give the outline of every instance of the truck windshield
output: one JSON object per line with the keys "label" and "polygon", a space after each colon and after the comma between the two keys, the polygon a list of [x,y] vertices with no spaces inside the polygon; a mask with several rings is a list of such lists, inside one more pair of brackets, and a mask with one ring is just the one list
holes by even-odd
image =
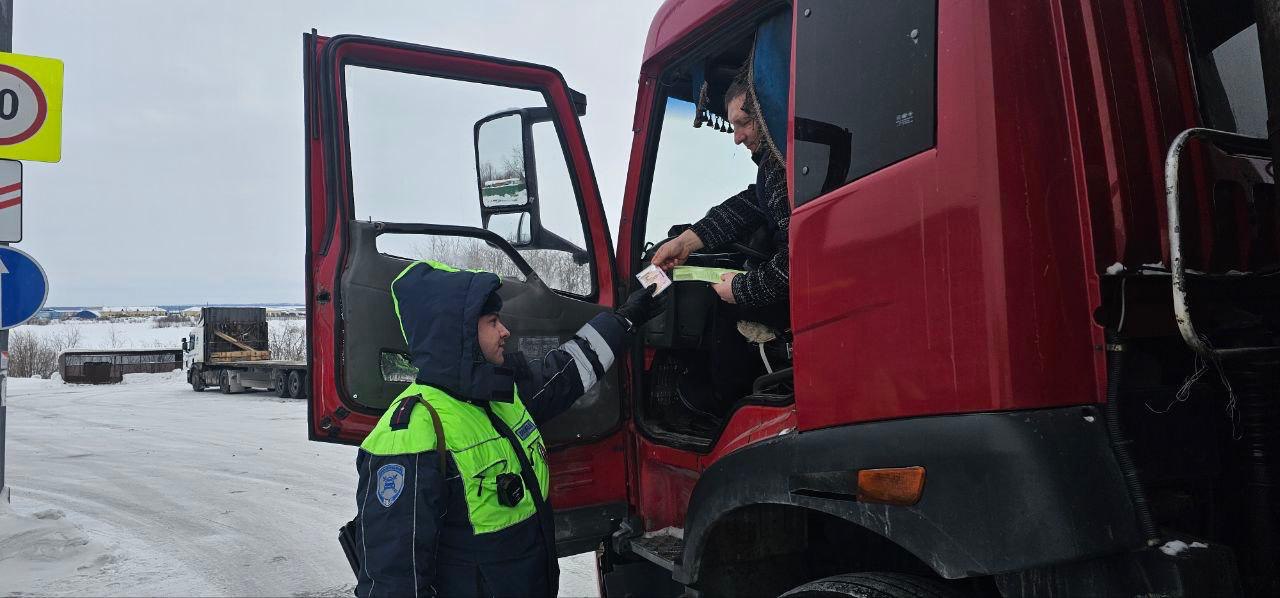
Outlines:
{"label": "truck windshield", "polygon": [[1266,137],[1266,110],[1262,68],[1257,25],[1249,2],[1221,2],[1217,0],[1189,0],[1187,4],[1186,21],[1200,104],[1201,116],[1209,127],[1257,137]]}
{"label": "truck windshield", "polygon": [[693,224],[711,208],[755,182],[757,168],[745,147],[734,145],[732,134],[718,131],[710,126],[694,127],[694,104],[675,98],[667,98],[654,170],[644,237],[646,242],[656,243],[666,238],[669,228],[676,224]]}

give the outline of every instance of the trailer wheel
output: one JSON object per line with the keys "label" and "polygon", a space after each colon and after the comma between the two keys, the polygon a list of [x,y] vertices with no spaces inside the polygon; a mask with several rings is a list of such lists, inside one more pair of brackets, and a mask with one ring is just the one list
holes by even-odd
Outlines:
{"label": "trailer wheel", "polygon": [[277,370],[274,376],[274,389],[278,398],[289,398],[290,394],[288,370]]}
{"label": "trailer wheel", "polygon": [[189,381],[192,387],[195,392],[202,392],[207,388],[203,378],[203,374],[198,366],[193,365],[188,374]]}
{"label": "trailer wheel", "polygon": [[297,370],[291,370],[288,375],[288,382],[289,396],[295,399],[306,399],[305,373]]}
{"label": "trailer wheel", "polygon": [[861,573],[838,575],[810,582],[784,593],[781,598],[959,598],[965,595],[935,579],[912,575],[887,572],[883,573]]}
{"label": "trailer wheel", "polygon": [[228,372],[225,370],[220,370],[218,375],[219,389],[222,394],[231,394],[231,390]]}

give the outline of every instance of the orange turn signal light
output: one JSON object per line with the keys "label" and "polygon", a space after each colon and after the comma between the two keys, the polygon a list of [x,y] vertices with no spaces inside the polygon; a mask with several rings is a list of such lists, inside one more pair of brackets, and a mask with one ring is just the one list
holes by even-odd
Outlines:
{"label": "orange turn signal light", "polygon": [[868,469],[858,471],[858,480],[857,499],[862,502],[886,504],[900,506],[910,506],[916,504],[921,498],[925,480],[925,468],[918,466],[896,468]]}

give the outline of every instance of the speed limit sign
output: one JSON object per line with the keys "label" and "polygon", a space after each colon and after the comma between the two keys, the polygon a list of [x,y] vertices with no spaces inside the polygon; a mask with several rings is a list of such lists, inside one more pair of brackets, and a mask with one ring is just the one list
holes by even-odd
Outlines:
{"label": "speed limit sign", "polygon": [[62,91],[64,66],[61,60],[0,52],[0,158],[54,162],[60,161]]}

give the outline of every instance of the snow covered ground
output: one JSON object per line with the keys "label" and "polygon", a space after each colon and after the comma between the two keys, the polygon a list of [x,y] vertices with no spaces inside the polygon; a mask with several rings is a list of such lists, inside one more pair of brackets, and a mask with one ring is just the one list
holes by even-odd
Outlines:
{"label": "snow covered ground", "polygon": [[[0,594],[133,596],[184,595],[227,596],[350,595],[355,582],[336,539],[336,529],[354,513],[354,448],[313,442],[306,439],[306,404],[262,392],[232,395],[193,392],[177,371],[166,374],[129,374],[119,386],[67,385],[55,380],[9,379],[7,481],[12,489],[12,506],[0,502]],[[597,592],[592,554],[561,559],[563,596],[594,596]],[[160,330],[177,339],[173,328]]]}

